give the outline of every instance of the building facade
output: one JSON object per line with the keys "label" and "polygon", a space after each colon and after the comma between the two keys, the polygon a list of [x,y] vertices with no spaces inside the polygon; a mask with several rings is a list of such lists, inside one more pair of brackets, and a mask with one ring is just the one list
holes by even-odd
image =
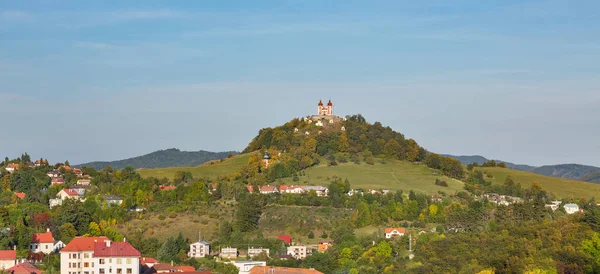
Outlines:
{"label": "building facade", "polygon": [[198,241],[200,242],[192,243],[190,246],[190,250],[188,254],[188,257],[193,258],[203,258],[209,255],[210,253],[210,247],[208,242],[202,241]]}
{"label": "building facade", "polygon": [[307,257],[307,247],[305,246],[291,246],[287,248],[287,254],[293,256],[294,258],[299,260],[304,259]]}
{"label": "building facade", "polygon": [[49,229],[44,233],[37,233],[32,235],[32,240],[30,244],[30,251],[33,253],[40,253],[49,254],[55,251],[55,241],[52,234]]}
{"label": "building facade", "polygon": [[66,274],[139,274],[140,258],[140,252],[126,242],[111,242],[108,238],[104,237],[76,237],[60,251],[61,261],[61,273]]}
{"label": "building facade", "polygon": [[267,248],[249,248],[248,251],[248,257],[252,258],[253,257],[257,256],[264,252],[267,256],[268,258],[270,255],[270,250]]}
{"label": "building facade", "polygon": [[323,102],[320,100],[318,104],[318,114],[316,115],[323,116],[332,116],[333,114],[333,104],[330,99],[327,105],[328,106],[324,106]]}

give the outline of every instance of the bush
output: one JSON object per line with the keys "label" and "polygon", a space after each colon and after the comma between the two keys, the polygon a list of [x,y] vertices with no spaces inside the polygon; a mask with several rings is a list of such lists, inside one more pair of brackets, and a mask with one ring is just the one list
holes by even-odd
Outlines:
{"label": "bush", "polygon": [[166,216],[162,215],[159,215],[158,217],[159,221],[160,219],[161,221],[166,219]]}
{"label": "bush", "polygon": [[311,231],[310,232],[308,235],[309,240],[310,239],[314,239],[315,237],[314,233]]}
{"label": "bush", "polygon": [[328,238],[328,235],[324,230],[322,234],[321,233],[321,238],[324,239]]}
{"label": "bush", "polygon": [[374,165],[375,163],[374,158],[372,157],[367,157],[365,160],[366,163],[370,165]]}
{"label": "bush", "polygon": [[177,216],[177,214],[173,212],[174,213],[170,213],[169,215],[169,218],[176,218]]}
{"label": "bush", "polygon": [[448,185],[446,181],[442,180],[440,180],[436,178],[435,182],[435,186],[436,185],[444,187],[448,187]]}
{"label": "bush", "polygon": [[206,225],[210,222],[207,220],[203,220],[202,219],[201,224]]}

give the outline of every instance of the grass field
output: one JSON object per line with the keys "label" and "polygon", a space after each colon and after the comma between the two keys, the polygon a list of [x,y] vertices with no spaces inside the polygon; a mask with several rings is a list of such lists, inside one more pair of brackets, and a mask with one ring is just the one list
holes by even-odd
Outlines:
{"label": "grass field", "polygon": [[531,183],[535,181],[541,184],[544,189],[555,194],[560,198],[588,198],[595,197],[600,198],[600,184],[590,183],[567,179],[551,177],[541,175],[533,173],[504,168],[493,167],[488,167],[479,169],[492,174],[494,178],[486,178],[486,180],[490,180],[495,184],[503,184],[507,177],[511,176],[515,182],[521,183],[522,187],[526,188],[530,187]]}
{"label": "grass field", "polygon": [[218,176],[224,176],[233,172],[239,171],[243,165],[247,164],[249,159],[254,154],[250,153],[246,154],[237,155],[231,158],[226,159],[222,162],[218,161],[209,162],[199,166],[191,167],[181,167],[163,168],[139,170],[138,173],[143,177],[149,177],[173,179],[176,172],[180,171],[191,172],[194,178],[214,178]]}
{"label": "grass field", "polygon": [[[425,165],[407,162],[390,160],[386,160],[386,163],[381,163],[377,160],[375,165],[347,163],[331,166],[322,165],[310,168],[305,171],[306,176],[300,176],[300,183],[304,183],[328,185],[331,180],[334,176],[349,180],[352,188],[373,189],[378,189],[401,190],[407,191],[411,190],[431,194],[437,194],[438,190],[451,194],[457,191],[463,190],[463,182],[440,175],[438,171],[429,169]],[[436,186],[434,183],[436,178],[447,181],[449,187]],[[283,180],[286,184],[299,183],[291,181],[291,178],[287,178]]]}

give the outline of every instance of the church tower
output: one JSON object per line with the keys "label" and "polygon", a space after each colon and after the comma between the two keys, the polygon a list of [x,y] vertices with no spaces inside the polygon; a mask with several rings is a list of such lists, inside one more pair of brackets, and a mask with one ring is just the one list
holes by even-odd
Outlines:
{"label": "church tower", "polygon": [[326,107],[324,105],[321,99],[318,104],[318,114],[316,115],[323,116],[332,116],[333,114],[333,104],[330,99]]}

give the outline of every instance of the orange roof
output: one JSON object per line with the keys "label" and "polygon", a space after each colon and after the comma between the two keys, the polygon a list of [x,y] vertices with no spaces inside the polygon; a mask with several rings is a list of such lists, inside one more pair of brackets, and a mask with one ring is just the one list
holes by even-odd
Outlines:
{"label": "orange roof", "polygon": [[0,260],[5,260],[9,259],[14,260],[16,259],[16,250],[0,250]]}
{"label": "orange roof", "polygon": [[275,191],[276,193],[277,189],[275,186],[266,185],[268,186],[264,186],[260,187],[260,192],[271,192]]}
{"label": "orange roof", "polygon": [[19,168],[19,164],[15,163],[9,163],[7,166],[7,168],[12,168],[16,169]]}
{"label": "orange roof", "polygon": [[52,233],[48,231],[44,233],[40,233],[34,234],[32,236],[32,243],[54,243],[54,239]]}
{"label": "orange roof", "polygon": [[247,188],[250,193],[254,192],[253,191],[253,186],[252,185],[248,185]]}
{"label": "orange roof", "polygon": [[33,274],[31,273],[39,274],[43,272],[31,264],[27,262],[23,263],[21,263],[16,265],[13,267],[8,269],[7,272],[13,274]]}
{"label": "orange roof", "polygon": [[192,266],[176,266],[172,269],[176,270],[176,272],[194,272],[197,270]]}
{"label": "orange roof", "polygon": [[16,192],[14,193],[18,198],[23,199],[26,197],[26,194],[22,192]]}
{"label": "orange roof", "polygon": [[140,263],[142,264],[146,264],[150,263],[155,264],[159,263],[159,261],[153,258],[149,257],[144,257],[140,259]]}
{"label": "orange roof", "polygon": [[160,190],[172,190],[177,188],[176,186],[172,185],[161,185],[159,186]]}
{"label": "orange roof", "polygon": [[406,233],[406,229],[404,228],[385,228],[385,233],[390,233],[395,230],[399,232],[400,233]]}
{"label": "orange roof", "polygon": [[94,244],[97,242],[104,242],[105,240],[109,240],[107,237],[103,236],[99,237],[76,237],[63,248],[60,252],[70,252],[89,251],[93,251],[94,249]]}
{"label": "orange roof", "polygon": [[77,189],[64,189],[60,191],[64,191],[68,196],[79,196],[79,193],[75,190]]}
{"label": "orange roof", "polygon": [[313,269],[293,268],[282,267],[264,266],[255,266],[250,270],[249,274],[261,274],[265,273],[276,274],[324,274],[321,272]]}
{"label": "orange roof", "polygon": [[141,255],[140,252],[127,242],[109,242],[110,246],[105,242],[95,242],[94,247],[94,257],[138,257]]}

